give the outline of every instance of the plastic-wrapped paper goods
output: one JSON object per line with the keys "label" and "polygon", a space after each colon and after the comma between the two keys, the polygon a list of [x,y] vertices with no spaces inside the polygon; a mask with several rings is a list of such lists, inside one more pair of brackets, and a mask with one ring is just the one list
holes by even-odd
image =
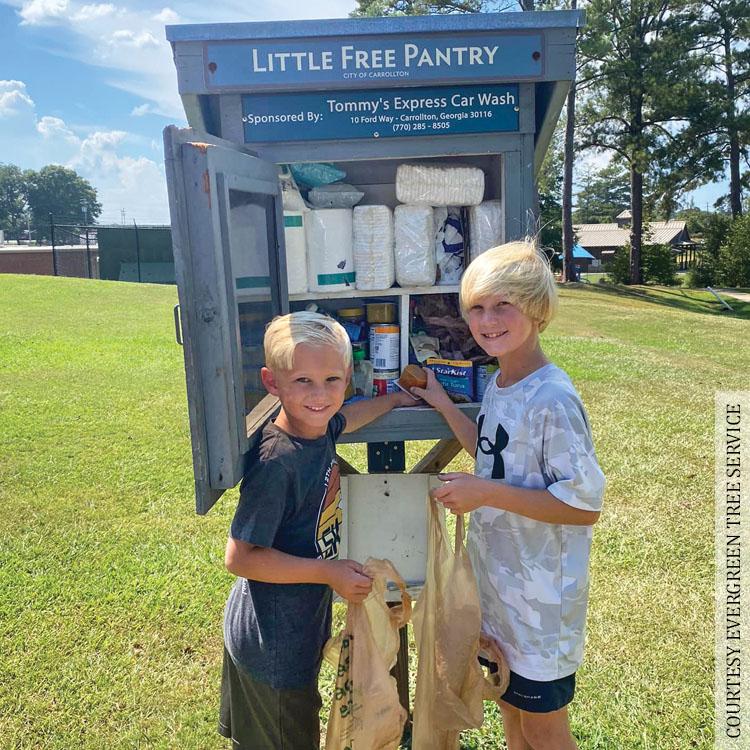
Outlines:
{"label": "plastic-wrapped paper goods", "polygon": [[481,169],[473,167],[455,167],[451,166],[402,164],[397,168],[396,183],[396,192],[398,200],[403,203],[436,206],[473,206],[481,203],[484,195],[484,174]]}
{"label": "plastic-wrapped paper goods", "polygon": [[311,205],[316,208],[351,208],[361,201],[365,194],[355,187],[346,183],[333,183],[335,184],[326,185],[313,188],[308,192],[308,200]]}
{"label": "plastic-wrapped paper goods", "polygon": [[356,206],[353,211],[353,252],[356,275],[356,288],[364,290],[382,290],[390,288],[395,280],[394,235],[394,222],[392,210],[386,205]]}
{"label": "plastic-wrapped paper goods", "polygon": [[469,253],[469,263],[487,250],[503,243],[504,237],[502,203],[498,200],[489,200],[469,209],[470,240]]}
{"label": "plastic-wrapped paper goods", "polygon": [[291,173],[287,167],[281,166],[279,174],[279,181],[281,189],[283,207],[285,211],[307,211],[307,208],[296,183]]}
{"label": "plastic-wrapped paper goods", "polygon": [[436,276],[435,229],[433,211],[430,206],[398,205],[395,210],[395,261],[396,279],[401,286],[434,286]]}
{"label": "plastic-wrapped paper goods", "polygon": [[354,287],[355,275],[353,258],[352,209],[315,209],[306,214],[305,221],[307,244],[309,290],[318,292],[341,291]]}
{"label": "plastic-wrapped paper goods", "polygon": [[307,292],[308,288],[307,263],[307,244],[305,232],[305,217],[303,211],[290,211],[284,210],[284,237],[285,243],[288,290],[288,294],[301,294]]}
{"label": "plastic-wrapped paper goods", "polygon": [[454,285],[460,283],[460,279],[465,267],[465,255],[464,228],[461,219],[461,209],[454,207],[448,208],[436,208],[434,212],[435,217],[436,231],[435,243],[437,267],[437,285]]}

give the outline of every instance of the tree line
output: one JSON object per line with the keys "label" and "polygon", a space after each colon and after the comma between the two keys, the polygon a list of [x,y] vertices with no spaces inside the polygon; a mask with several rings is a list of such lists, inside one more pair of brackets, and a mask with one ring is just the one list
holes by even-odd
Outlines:
{"label": "tree line", "polygon": [[97,191],[92,185],[73,170],[59,165],[48,165],[39,170],[22,170],[13,164],[0,164],[0,230],[4,231],[7,240],[23,238],[39,240],[49,236],[51,214],[57,223],[82,225],[95,222],[102,212],[102,206],[97,200]]}
{"label": "tree line", "polygon": [[[564,0],[544,0],[535,6],[541,10],[584,9],[587,21],[578,34],[577,75],[569,91],[565,111],[539,181],[542,224],[548,236],[559,231],[565,279],[572,279],[573,221],[614,220],[608,209],[629,207],[631,223],[627,282],[643,283],[644,224],[656,218],[671,219],[681,207],[680,195],[729,175],[729,192],[715,209],[737,222],[744,213],[743,192],[750,190],[750,44],[750,0]],[[513,3],[502,0],[359,0],[353,16],[382,16],[534,9],[534,0]],[[573,171],[576,158],[589,151],[612,154],[611,166],[587,178],[587,188],[579,192],[576,211],[573,207]],[[593,213],[590,199],[601,204],[611,203],[606,212]]]}

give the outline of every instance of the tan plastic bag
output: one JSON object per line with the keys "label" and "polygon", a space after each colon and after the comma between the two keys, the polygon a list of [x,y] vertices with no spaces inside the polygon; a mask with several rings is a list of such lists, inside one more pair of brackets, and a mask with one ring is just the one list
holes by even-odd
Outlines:
{"label": "tan plastic bag", "polygon": [[480,602],[475,576],[464,543],[464,519],[462,515],[457,516],[455,547],[451,549],[443,506],[428,498],[429,512],[428,557],[425,585],[415,607],[413,620],[418,653],[418,662],[412,743],[413,750],[457,750],[462,729],[480,727],[483,721],[483,699],[497,700],[507,688],[509,673],[504,659],[496,643],[484,637],[482,647],[499,667],[499,673],[490,680],[486,680],[477,658],[480,649],[481,615]]}
{"label": "tan plastic bag", "polygon": [[[407,713],[400,703],[395,679],[389,673],[395,663],[399,647],[399,629],[409,621],[411,614],[411,600],[404,581],[389,561],[370,558],[364,564],[365,573],[373,579],[372,592],[362,604],[348,604],[345,629],[326,644],[323,655],[337,670],[334,697],[329,718],[326,739],[326,750],[393,750],[399,746]],[[390,580],[397,584],[401,592],[401,605],[389,609],[385,600],[386,583]]]}

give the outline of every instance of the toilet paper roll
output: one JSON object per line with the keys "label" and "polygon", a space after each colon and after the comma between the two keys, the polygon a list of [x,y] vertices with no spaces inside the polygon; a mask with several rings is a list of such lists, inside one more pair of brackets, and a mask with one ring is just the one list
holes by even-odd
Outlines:
{"label": "toilet paper roll", "polygon": [[309,290],[318,292],[341,291],[354,287],[356,277],[353,258],[353,236],[352,209],[316,209],[309,212],[305,218],[305,224],[307,243],[308,279]]}

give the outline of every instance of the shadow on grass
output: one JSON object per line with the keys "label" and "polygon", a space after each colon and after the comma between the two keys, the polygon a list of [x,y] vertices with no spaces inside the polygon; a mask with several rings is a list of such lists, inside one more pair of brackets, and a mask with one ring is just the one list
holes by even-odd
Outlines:
{"label": "shadow on grass", "polygon": [[733,313],[726,309],[710,293],[695,289],[687,289],[663,287],[629,286],[614,284],[568,283],[560,288],[580,289],[615,297],[629,297],[653,304],[700,314],[718,315],[743,319],[750,319],[750,303],[744,302],[735,298],[728,298],[727,302],[732,306]]}

